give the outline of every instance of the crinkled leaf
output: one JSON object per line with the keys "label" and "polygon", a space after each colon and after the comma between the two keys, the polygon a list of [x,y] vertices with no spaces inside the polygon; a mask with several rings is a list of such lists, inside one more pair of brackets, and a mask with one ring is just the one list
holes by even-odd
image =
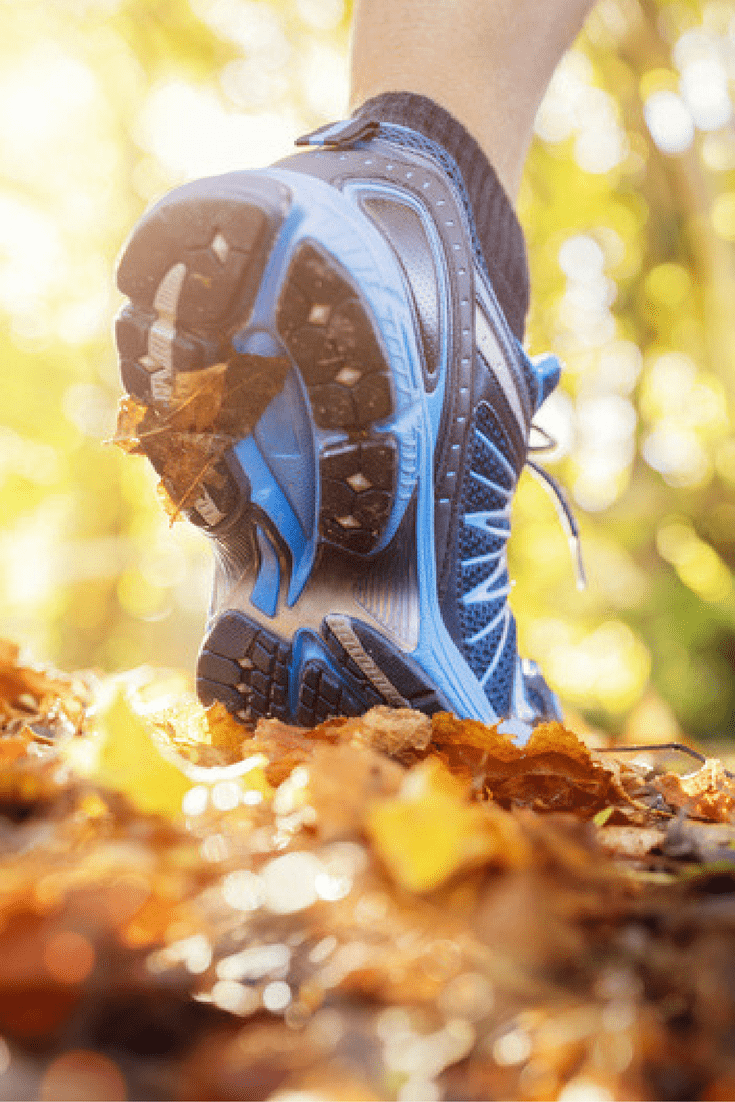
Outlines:
{"label": "crinkled leaf", "polygon": [[138,454],[142,452],[141,443],[139,435],[141,425],[148,411],[145,405],[132,397],[128,396],[119,400],[116,432],[111,441],[127,453]]}
{"label": "crinkled leaf", "polygon": [[472,721],[461,721],[449,715],[433,716],[433,741],[449,768],[458,775],[482,781],[483,785],[502,806],[529,806],[542,811],[571,811],[588,818],[607,803],[616,790],[613,774],[592,756],[591,752],[579,738],[559,723],[540,724],[534,731],[526,746],[520,748],[495,728]]}
{"label": "crinkled leaf", "polygon": [[684,777],[671,773],[667,773],[655,779],[653,784],[672,808],[685,811],[690,816],[714,822],[735,823],[735,783],[726,776],[722,763],[717,759],[709,758],[699,770]]}

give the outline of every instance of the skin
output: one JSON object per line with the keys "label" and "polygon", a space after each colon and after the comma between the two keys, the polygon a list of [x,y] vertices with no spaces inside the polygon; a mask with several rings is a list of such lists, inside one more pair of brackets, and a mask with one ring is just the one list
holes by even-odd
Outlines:
{"label": "skin", "polygon": [[543,0],[357,0],[353,24],[350,101],[352,110],[373,96],[386,92],[410,91],[431,97],[457,118],[476,139],[492,163],[510,198],[515,201],[531,137],[534,117],[556,66],[578,33],[595,0],[554,0],[553,6]]}

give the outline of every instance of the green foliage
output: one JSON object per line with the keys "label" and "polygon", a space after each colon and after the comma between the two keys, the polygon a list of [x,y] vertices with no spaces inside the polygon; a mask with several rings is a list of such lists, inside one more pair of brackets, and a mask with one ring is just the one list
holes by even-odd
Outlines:
{"label": "green foliage", "polygon": [[[577,594],[565,543],[551,504],[531,478],[523,479],[511,552],[518,583],[514,599],[525,650],[540,660],[566,701],[610,729],[634,722],[653,699],[666,701],[686,731],[701,737],[727,734],[735,707],[735,603],[731,573],[735,553],[734,302],[735,148],[727,88],[735,75],[735,9],[731,3],[601,0],[575,49],[564,62],[542,106],[518,208],[528,236],[534,294],[527,340],[532,353],[551,347],[567,362],[564,383],[541,420],[562,442],[548,465],[566,484],[581,521],[591,586]],[[141,662],[191,666],[206,605],[208,565],[202,538],[181,526],[169,533],[143,460],[126,458],[99,442],[112,433],[118,385],[110,332],[119,299],[112,285],[113,260],[136,217],[155,196],[189,176],[262,163],[288,152],[293,136],[345,111],[348,5],[331,0],[4,0],[0,69],[0,406],[0,481],[4,498],[0,536],[0,629],[61,663],[119,668]]]}
{"label": "green foliage", "polygon": [[[517,607],[524,632],[542,660],[556,669],[561,623],[574,639],[558,683],[562,692],[606,726],[619,726],[649,681],[690,733],[703,737],[728,734],[735,708],[732,489],[732,413],[735,337],[730,306],[735,279],[731,193],[735,153],[726,80],[732,75],[733,4],[670,4],[603,2],[595,9],[584,36],[557,75],[537,121],[540,137],[531,152],[522,200],[535,294],[529,335],[532,348],[554,347],[567,364],[558,416],[573,438],[567,453],[552,464],[579,504],[592,584],[586,595],[574,596],[541,557],[531,589],[523,579]],[[646,121],[661,92],[670,97],[658,129]],[[591,645],[603,623],[619,625],[606,650]],[[520,501],[517,541],[523,543],[532,508]],[[707,86],[720,115],[703,105]],[[598,691],[616,681],[619,673],[619,693]],[[623,624],[645,649],[636,650]],[[531,563],[524,557],[522,574],[530,573]]]}

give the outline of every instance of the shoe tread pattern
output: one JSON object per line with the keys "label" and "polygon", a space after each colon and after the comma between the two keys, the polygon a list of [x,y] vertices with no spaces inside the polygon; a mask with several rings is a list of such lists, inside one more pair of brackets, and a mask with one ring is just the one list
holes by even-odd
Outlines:
{"label": "shoe tread pattern", "polygon": [[[404,699],[407,705],[430,715],[445,709],[433,686],[420,676],[419,671],[411,666],[383,636],[361,621],[353,619],[349,623],[367,656],[372,659],[394,688]],[[322,630],[326,642],[334,658],[349,676],[363,683],[362,696],[371,699],[369,706],[386,703],[375,687],[367,681],[364,675],[353,659],[347,652],[326,621]]]}
{"label": "shoe tread pattern", "polygon": [[[322,662],[313,660],[306,663],[303,672],[295,721],[299,726],[312,727],[321,723],[330,718],[343,715],[354,716],[362,714],[372,704],[354,696],[343,682]],[[383,703],[382,698],[378,697],[375,703]]]}
{"label": "shoe tread pattern", "polygon": [[[340,651],[343,671],[337,672],[324,661],[308,659],[300,671],[293,671],[293,650],[287,643],[241,612],[231,611],[219,617],[202,645],[197,666],[197,691],[205,706],[219,700],[241,721],[254,725],[261,718],[273,717],[305,727],[313,727],[331,717],[342,715],[358,715],[372,707],[386,702],[356,667],[352,670],[348,668],[349,658]],[[289,706],[289,685],[293,676],[298,676],[298,702],[293,715]]]}
{"label": "shoe tread pattern", "polygon": [[227,344],[232,328],[248,314],[262,272],[272,232],[268,216],[257,204],[234,198],[193,196],[185,187],[162,201],[141,222],[129,241],[118,267],[118,287],[130,300],[116,321],[116,335],[124,386],[136,397],[147,403],[156,398],[155,378],[165,367],[151,356],[151,332],[160,320],[155,299],[164,280],[177,264],[185,268],[176,306],[176,329],[165,334],[171,373],[198,371],[227,357]]}
{"label": "shoe tread pattern", "polygon": [[253,722],[268,716],[288,720],[288,695],[290,647],[273,634],[238,612],[230,612],[220,617],[203,644],[197,666],[197,692],[206,706],[220,699],[227,708],[245,722]]}
{"label": "shoe tread pattern", "polygon": [[390,517],[397,479],[398,447],[392,434],[375,432],[374,425],[395,412],[390,369],[359,291],[337,261],[307,241],[297,248],[281,292],[277,312],[277,328],[304,381],[316,425],[323,430],[342,430],[348,435],[345,442],[323,448],[320,458],[321,507],[320,512],[320,536],[326,541],[356,554],[368,554],[377,547]]}

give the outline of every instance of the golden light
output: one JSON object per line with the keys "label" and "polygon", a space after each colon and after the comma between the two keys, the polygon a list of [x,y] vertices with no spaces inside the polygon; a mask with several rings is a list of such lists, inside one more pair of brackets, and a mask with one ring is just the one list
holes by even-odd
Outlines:
{"label": "golden light", "polygon": [[44,945],[43,958],[45,967],[50,976],[60,983],[73,985],[82,983],[91,973],[95,965],[96,955],[94,947],[86,937],[73,931],[64,931],[52,936]]}
{"label": "golden light", "polygon": [[116,1063],[99,1053],[88,1050],[70,1050],[57,1057],[50,1065],[43,1077],[39,1095],[41,1102],[101,1102],[124,1102],[128,1097],[124,1076]]}

